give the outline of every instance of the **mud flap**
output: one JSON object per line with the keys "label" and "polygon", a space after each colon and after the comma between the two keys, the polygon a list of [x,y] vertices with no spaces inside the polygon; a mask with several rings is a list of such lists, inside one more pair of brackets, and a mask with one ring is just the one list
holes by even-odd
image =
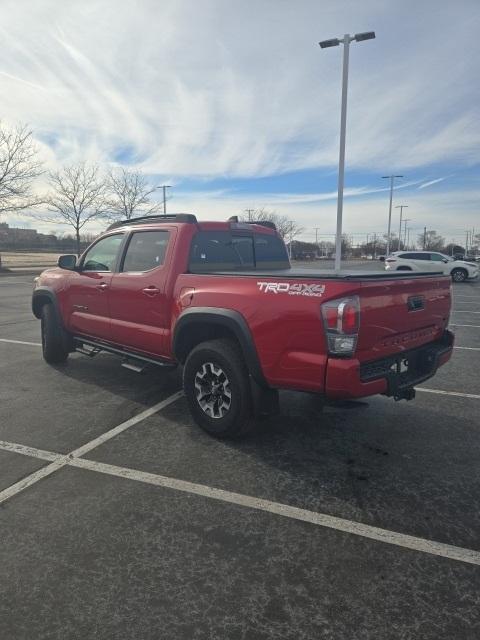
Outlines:
{"label": "mud flap", "polygon": [[278,390],[262,386],[263,385],[258,384],[252,376],[249,376],[253,407],[253,413],[255,418],[277,415],[279,412],[279,397]]}

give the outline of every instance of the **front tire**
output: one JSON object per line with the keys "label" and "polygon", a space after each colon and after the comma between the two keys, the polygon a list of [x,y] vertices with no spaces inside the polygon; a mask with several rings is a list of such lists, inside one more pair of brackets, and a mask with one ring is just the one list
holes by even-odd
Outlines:
{"label": "front tire", "polygon": [[248,371],[239,348],[233,341],[226,339],[219,339],[202,343],[193,349],[186,360],[183,377],[183,385],[191,413],[197,424],[209,434],[218,438],[237,438],[249,432],[253,426],[252,403]]}
{"label": "front tire", "polygon": [[456,282],[463,282],[467,279],[468,275],[468,273],[465,269],[461,268],[456,268],[452,270],[451,275],[453,281]]}
{"label": "front tire", "polygon": [[65,333],[61,325],[56,312],[52,304],[46,304],[42,307],[41,320],[41,326],[42,348],[43,356],[46,362],[50,364],[56,364],[65,362],[68,357],[68,350],[66,346],[66,340]]}

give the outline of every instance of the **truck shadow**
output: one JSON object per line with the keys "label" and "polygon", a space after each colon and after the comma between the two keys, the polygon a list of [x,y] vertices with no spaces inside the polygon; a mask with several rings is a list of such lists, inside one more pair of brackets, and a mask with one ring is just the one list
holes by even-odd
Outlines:
{"label": "truck shadow", "polygon": [[[194,424],[183,399],[157,414],[163,428],[153,425],[131,432],[116,463],[236,492],[453,544],[477,548],[480,525],[480,469],[478,465],[478,423],[470,412],[459,420],[455,404],[447,400],[422,396],[413,402],[396,403],[387,398],[375,397],[360,401],[323,404],[320,398],[307,394],[282,391],[280,415],[261,420],[251,435],[240,441],[223,441],[212,438]],[[94,363],[82,356],[73,356],[67,366],[57,367],[61,373],[86,385],[98,386],[122,399],[150,406],[181,388],[181,369],[171,372],[154,370],[140,376],[124,369],[113,356],[99,355]]]}
{"label": "truck shadow", "polygon": [[53,366],[61,374],[85,385],[101,388],[125,400],[130,400],[149,407],[181,388],[181,369],[161,369],[153,366],[147,369],[145,373],[138,374],[122,367],[120,359],[110,354],[102,353],[92,358],[78,354],[74,354],[69,357],[67,363]]}
{"label": "truck shadow", "polygon": [[396,403],[380,396],[360,403],[338,403],[321,407],[318,400],[303,394],[283,393],[281,415],[264,421],[256,434],[244,441],[222,444],[241,459],[239,466],[258,478],[258,486],[247,490],[259,496],[266,492],[269,499],[336,516],[442,541],[477,548],[480,523],[480,475],[475,455],[465,436],[465,429],[476,430],[474,418],[465,418],[461,424],[455,424],[455,410],[445,403],[439,408],[435,400],[430,403]]}

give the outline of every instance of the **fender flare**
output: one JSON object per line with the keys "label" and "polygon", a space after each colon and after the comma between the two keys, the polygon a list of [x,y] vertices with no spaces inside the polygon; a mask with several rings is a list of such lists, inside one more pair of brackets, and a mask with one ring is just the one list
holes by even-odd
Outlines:
{"label": "fender flare", "polygon": [[252,378],[263,387],[269,386],[265,379],[252,335],[245,318],[238,312],[234,310],[212,307],[195,307],[182,312],[175,324],[173,332],[173,353],[178,361],[184,363],[187,354],[182,351],[182,338],[188,330],[199,324],[205,324],[223,326],[234,334],[240,345],[247,367]]}
{"label": "fender flare", "polygon": [[59,320],[63,326],[63,322],[59,307],[58,301],[55,292],[51,288],[44,286],[40,286],[33,291],[32,298],[32,310],[33,314],[37,319],[41,319],[41,309],[46,298],[51,305],[52,304]]}

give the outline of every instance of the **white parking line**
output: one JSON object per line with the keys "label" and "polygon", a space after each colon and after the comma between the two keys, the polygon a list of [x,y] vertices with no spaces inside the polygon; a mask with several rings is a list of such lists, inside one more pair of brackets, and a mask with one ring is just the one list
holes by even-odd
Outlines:
{"label": "white parking line", "polygon": [[442,390],[432,389],[421,387],[417,387],[416,390],[422,392],[459,397],[475,399],[480,399],[480,395],[478,394],[462,393],[464,392],[446,391]]}
{"label": "white parking line", "polygon": [[453,313],[459,313],[476,314],[480,314],[480,311],[476,311],[458,310],[452,310]]}
{"label": "white parking line", "polygon": [[38,458],[49,460],[53,460],[50,464],[24,478],[15,484],[0,492],[0,504],[49,475],[70,463],[76,456],[80,456],[96,447],[141,421],[149,417],[179,399],[183,394],[183,390],[170,396],[164,400],[149,408],[114,428],[106,432],[99,437],[93,440],[65,455],[47,452],[22,445],[0,441],[0,449]]}
{"label": "white parking line", "polygon": [[463,324],[451,323],[451,326],[458,327],[465,327],[480,328],[480,325]]}
{"label": "white parking line", "polygon": [[301,521],[393,545],[476,565],[480,565],[480,552],[433,541],[392,531],[353,521],[303,509],[284,504],[186,481],[159,475],[78,458],[68,463],[73,466],[92,471],[124,478],[196,495]]}
{"label": "white parking line", "polygon": [[454,349],[465,350],[467,350],[480,351],[480,347],[468,347],[458,346],[454,346]]}
{"label": "white parking line", "polygon": [[0,441],[0,449],[10,452],[37,458],[48,461],[53,462],[65,457],[65,454],[60,454],[47,451],[17,443],[13,443],[1,440]]}
{"label": "white parking line", "polygon": [[116,436],[130,427],[142,421],[168,406],[183,396],[183,391],[178,391],[164,400],[147,409],[114,428],[104,433],[95,439],[76,449],[69,454],[70,457],[79,457],[99,446],[108,440]]}
{"label": "white parking line", "polygon": [[63,467],[68,463],[68,459],[66,456],[62,456],[50,464],[29,475],[7,488],[0,492],[0,504],[17,494]]}
{"label": "white parking line", "polygon": [[0,338],[0,342],[8,343],[25,345],[41,347],[41,343],[39,343],[23,341],[8,339]]}
{"label": "white parking line", "polygon": [[480,565],[480,552],[376,527],[369,525],[260,498],[228,491],[209,486],[142,471],[54,453],[36,449],[22,445],[0,441],[0,448],[25,455],[48,460],[55,459],[52,463],[4,491],[0,493],[0,502],[65,466],[69,466],[177,491],[247,508],[253,509],[331,529],[408,549],[474,565]]}

